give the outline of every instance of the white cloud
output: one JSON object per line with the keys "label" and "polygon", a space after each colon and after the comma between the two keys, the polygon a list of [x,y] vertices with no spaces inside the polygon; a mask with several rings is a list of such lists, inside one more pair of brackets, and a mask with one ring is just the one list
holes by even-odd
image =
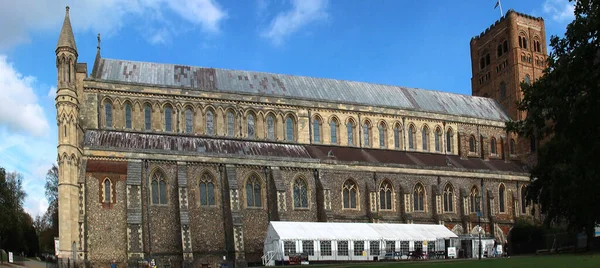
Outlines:
{"label": "white cloud", "polygon": [[292,0],[292,9],[278,14],[271,22],[270,26],[260,35],[271,40],[274,44],[278,45],[282,43],[284,39],[309,24],[321,20],[328,18],[328,14],[326,10],[328,5],[328,0]]}
{"label": "white cloud", "polygon": [[24,76],[16,71],[8,61],[6,55],[0,55],[0,91],[3,96],[3,101],[0,107],[0,129],[5,129],[12,133],[24,133],[36,136],[43,136],[47,134],[50,129],[42,108],[38,103],[37,97],[32,87],[35,82],[35,77],[29,76]]}
{"label": "white cloud", "polygon": [[70,5],[71,9],[70,16],[74,31],[88,31],[101,32],[103,36],[110,36],[115,33],[126,24],[136,26],[140,24],[151,24],[152,28],[161,29],[155,25],[161,25],[169,21],[165,15],[165,11],[169,11],[192,25],[199,26],[206,32],[218,32],[220,24],[227,17],[227,13],[213,0],[80,0],[76,1],[66,0],[21,0],[19,1],[0,1],[0,32],[4,36],[0,41],[0,49],[9,48],[17,44],[29,41],[29,35],[35,31],[58,32],[62,24],[65,11],[65,6]]}
{"label": "white cloud", "polygon": [[555,22],[563,23],[574,19],[574,3],[567,0],[546,0],[543,4],[543,11],[552,18]]}
{"label": "white cloud", "polygon": [[56,97],[57,92],[57,88],[55,86],[51,86],[47,94],[47,96],[53,99]]}

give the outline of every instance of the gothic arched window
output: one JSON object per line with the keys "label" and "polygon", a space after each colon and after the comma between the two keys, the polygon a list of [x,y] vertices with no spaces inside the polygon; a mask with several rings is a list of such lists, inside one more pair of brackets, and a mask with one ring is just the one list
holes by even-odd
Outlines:
{"label": "gothic arched window", "polygon": [[171,132],[173,131],[172,122],[172,109],[170,106],[166,106],[164,111],[165,121],[165,131],[167,132]]}
{"label": "gothic arched window", "polygon": [[321,121],[320,117],[316,116],[315,116],[313,120],[313,142],[318,143],[322,142],[321,141]]}
{"label": "gothic arched window", "polygon": [[394,148],[399,149],[401,148],[400,143],[401,145],[401,128],[399,124],[396,124],[394,127],[393,132],[394,130]]}
{"label": "gothic arched window", "polygon": [[113,127],[112,120],[112,105],[109,101],[105,101],[104,107],[105,115],[105,125],[107,128],[111,128]]}
{"label": "gothic arched window", "polygon": [[363,129],[364,143],[363,145],[366,147],[370,147],[371,146],[370,141],[371,134],[370,136],[371,127],[370,123],[367,121],[365,121],[363,125]]}
{"label": "gothic arched window", "polygon": [[354,131],[355,125],[353,120],[351,118],[347,123],[347,127],[348,145],[350,146],[354,146]]}
{"label": "gothic arched window", "polygon": [[379,189],[380,209],[383,210],[392,210],[392,202],[393,202],[392,198],[393,188],[391,184],[387,180],[382,183],[381,184]]}
{"label": "gothic arched window", "polygon": [[453,134],[452,129],[448,129],[446,133],[446,142],[447,152],[452,152],[452,138]]}
{"label": "gothic arched window", "polygon": [[435,150],[436,152],[440,152],[441,150],[441,146],[442,132],[440,128],[436,128],[435,135]]}
{"label": "gothic arched window", "polygon": [[425,211],[425,192],[424,188],[422,184],[419,183],[414,187],[413,196],[414,199],[413,206],[414,211]]}
{"label": "gothic arched window", "polygon": [[145,130],[149,130],[148,131],[152,129],[152,125],[151,120],[152,114],[151,116],[152,111],[150,106],[149,104],[145,104],[144,109],[144,125]]}
{"label": "gothic arched window", "polygon": [[415,143],[416,145],[415,136],[416,132],[414,126],[410,124],[408,133],[409,145],[409,149],[415,149]]}
{"label": "gothic arched window", "polygon": [[132,127],[132,108],[130,104],[128,103],[126,103],[125,106],[125,128],[127,129],[131,129]]}
{"label": "gothic arched window", "polygon": [[477,200],[479,195],[478,189],[474,186],[471,190],[469,197],[470,205],[470,212],[473,213],[478,212],[480,208],[479,207],[479,202],[482,200]]}
{"label": "gothic arched window", "polygon": [[151,178],[152,198],[152,204],[167,204],[167,187],[165,175],[160,170],[156,170],[153,174]]}
{"label": "gothic arched window", "polygon": [[454,194],[454,190],[451,184],[449,183],[445,186],[443,194],[444,209],[444,212],[452,212],[454,211],[453,206]]}
{"label": "gothic arched window", "polygon": [[330,139],[332,144],[337,144],[338,142],[338,130],[337,132],[338,126],[338,121],[335,117],[331,119],[330,124]]}
{"label": "gothic arched window", "polygon": [[247,117],[247,137],[251,139],[254,139],[255,137],[255,118],[253,114],[248,114]]}
{"label": "gothic arched window", "polygon": [[476,141],[474,136],[470,136],[469,141],[469,152],[474,153],[476,152]]}
{"label": "gothic arched window", "polygon": [[111,192],[112,194],[111,187],[111,182],[109,178],[105,178],[103,184],[103,199],[102,199],[104,203],[112,203],[112,197]]}
{"label": "gothic arched window", "polygon": [[343,208],[350,209],[356,209],[357,207],[357,199],[358,191],[356,183],[355,183],[351,180],[346,180],[346,181],[343,186],[342,192],[343,202]]}
{"label": "gothic arched window", "polygon": [[248,178],[248,179],[246,183],[246,194],[247,206],[249,207],[253,207],[258,208],[262,207],[262,188],[260,180],[257,175],[253,175]]}
{"label": "gothic arched window", "polygon": [[226,117],[227,131],[227,136],[230,137],[234,137],[235,135],[235,118],[234,114],[230,109],[227,113]]}
{"label": "gothic arched window", "polygon": [[386,129],[387,129],[384,122],[380,122],[378,126],[379,142],[380,149],[381,148],[385,148],[386,146],[387,133]]}
{"label": "gothic arched window", "polygon": [[491,151],[490,149],[491,154],[495,155],[496,153],[497,155],[497,150],[496,139],[492,137],[491,141],[490,142],[490,147]]}
{"label": "gothic arched window", "polygon": [[297,208],[308,208],[308,189],[307,184],[305,180],[301,178],[297,178],[294,183],[293,189],[293,193],[294,207]]}
{"label": "gothic arched window", "polygon": [[205,130],[207,135],[214,135],[215,133],[215,127],[214,129],[215,123],[214,118],[214,114],[212,110],[207,110],[206,115],[206,130]]}
{"label": "gothic arched window", "polygon": [[273,115],[271,114],[270,113],[267,117],[266,123],[267,127],[267,139],[270,140],[275,140],[275,120]]}
{"label": "gothic arched window", "polygon": [[199,182],[199,193],[200,205],[203,206],[211,206],[215,205],[215,189],[213,177],[208,173],[204,173],[200,179]]}
{"label": "gothic arched window", "polygon": [[185,121],[185,132],[189,134],[193,132],[193,113],[191,109],[189,108],[187,108],[184,113]]}
{"label": "gothic arched window", "polygon": [[424,126],[422,130],[422,147],[424,151],[428,151],[429,149],[429,130],[427,126]]}
{"label": "gothic arched window", "polygon": [[286,119],[286,141],[294,141],[294,119],[290,116],[289,115]]}

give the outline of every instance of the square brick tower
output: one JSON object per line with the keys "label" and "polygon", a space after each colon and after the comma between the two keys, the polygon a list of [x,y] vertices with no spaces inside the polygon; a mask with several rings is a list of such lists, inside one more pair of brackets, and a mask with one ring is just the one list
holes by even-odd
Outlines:
{"label": "square brick tower", "polygon": [[[509,10],[505,15],[479,35],[471,39],[470,44],[472,71],[472,95],[477,96],[493,98],[503,107],[512,120],[518,120],[526,118],[526,112],[517,110],[517,103],[524,97],[520,86],[521,82],[531,83],[543,75],[543,71],[546,67],[546,59],[547,55],[545,26],[543,18],[528,15]],[[537,147],[538,142],[534,135],[530,137],[518,137],[511,134],[508,146],[510,156],[521,156],[526,163],[532,158]]]}

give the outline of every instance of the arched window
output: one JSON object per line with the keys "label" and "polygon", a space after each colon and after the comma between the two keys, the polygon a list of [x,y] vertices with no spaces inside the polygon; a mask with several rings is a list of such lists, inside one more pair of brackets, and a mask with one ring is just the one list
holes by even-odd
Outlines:
{"label": "arched window", "polygon": [[214,118],[214,114],[212,110],[207,110],[206,115],[206,134],[209,135],[214,135],[215,133],[215,127],[214,129],[215,123]]}
{"label": "arched window", "polygon": [[440,128],[436,128],[435,135],[435,150],[436,152],[440,152],[441,150],[441,146],[442,132]]}
{"label": "arched window", "polygon": [[527,85],[531,85],[531,80],[529,75],[527,74],[524,79],[524,81]]}
{"label": "arched window", "polygon": [[184,113],[185,119],[185,132],[189,134],[193,132],[193,113],[191,109],[189,108],[187,108]]}
{"label": "arched window", "polygon": [[235,135],[235,118],[234,114],[230,109],[227,113],[226,117],[227,121],[227,136],[230,137],[234,137]]}
{"label": "arched window", "polygon": [[255,137],[255,118],[253,114],[248,114],[247,117],[247,137],[251,139],[254,139]]}
{"label": "arched window", "polygon": [[125,106],[125,128],[127,129],[131,129],[132,127],[132,122],[131,117],[132,119],[132,108],[130,104],[128,103],[126,103]]}
{"label": "arched window", "polygon": [[506,85],[504,81],[503,81],[501,82],[500,83],[499,89],[500,93],[500,99],[502,100],[506,99]]}
{"label": "arched window", "polygon": [[267,122],[267,139],[270,140],[275,140],[275,119],[273,115],[272,114],[268,114],[266,122]]}
{"label": "arched window", "polygon": [[469,141],[469,152],[474,153],[476,152],[476,141],[474,136],[470,136]]}
{"label": "arched window", "polygon": [[408,133],[409,145],[409,149],[415,149],[415,143],[416,145],[415,136],[415,129],[413,125],[411,125],[410,124]]}
{"label": "arched window", "polygon": [[499,188],[499,211],[502,213],[506,212],[505,211],[505,187],[502,183]]}
{"label": "arched window", "polygon": [[481,201],[477,199],[478,194],[479,196],[478,189],[474,186],[471,190],[469,197],[470,205],[470,212],[473,213],[478,212],[479,210],[479,205],[478,201]]}
{"label": "arched window", "polygon": [[454,194],[454,190],[451,184],[449,182],[445,187],[443,192],[444,212],[452,212],[454,211],[453,206]]}
{"label": "arched window", "polygon": [[246,187],[246,194],[247,206],[250,207],[262,207],[262,188],[260,180],[257,175],[253,175],[247,180]]}
{"label": "arched window", "polygon": [[511,155],[515,155],[515,141],[516,140],[512,139],[510,141],[510,153]]}
{"label": "arched window", "polygon": [[313,120],[313,142],[318,143],[322,142],[321,141],[321,119],[317,116],[315,116]]}
{"label": "arched window", "polygon": [[291,116],[288,116],[286,119],[286,140],[289,141],[294,141],[294,121]]}
{"label": "arched window", "polygon": [[201,177],[199,181],[199,195],[200,205],[203,206],[214,206],[215,204],[215,192],[213,178],[209,173],[204,173]]}
{"label": "arched window", "polygon": [[400,140],[401,135],[401,131],[399,123],[394,126],[393,132],[394,130],[394,146],[396,149],[400,149],[401,148],[400,143],[401,145],[401,138]]}
{"label": "arched window", "polygon": [[503,53],[502,46],[501,42],[499,45],[498,43],[497,50],[497,57],[501,57]]}
{"label": "arched window", "polygon": [[414,187],[413,196],[414,199],[413,206],[414,211],[425,211],[425,203],[424,205],[425,197],[425,192],[424,188],[422,184],[419,183]]}
{"label": "arched window", "polygon": [[167,188],[165,175],[159,170],[158,170],[153,173],[153,174],[151,178],[152,198],[152,204],[167,204]]}
{"label": "arched window", "polygon": [[536,152],[536,139],[535,135],[531,135],[530,138],[530,149],[532,153],[535,152]]}
{"label": "arched window", "polygon": [[105,178],[103,184],[104,188],[103,193],[103,202],[106,203],[112,203],[111,188],[111,182],[109,178]]}
{"label": "arched window", "polygon": [[105,125],[107,128],[111,128],[113,127],[112,122],[112,104],[108,101],[106,101],[104,105],[105,117]]}
{"label": "arched window", "polygon": [[365,121],[363,125],[363,133],[364,141],[363,145],[366,147],[370,147],[371,145],[370,140],[371,134],[370,136],[371,127],[369,122],[367,121]]}
{"label": "arched window", "polygon": [[527,49],[527,38],[524,36],[520,36],[518,37],[519,39],[519,47],[525,49]]}
{"label": "arched window", "polygon": [[338,142],[338,130],[337,132],[338,126],[338,121],[336,118],[332,118],[330,122],[330,136],[331,144],[337,144]]}
{"label": "arched window", "polygon": [[294,207],[297,208],[308,208],[308,189],[307,184],[305,180],[301,178],[297,178],[294,183],[293,189],[293,193]]}
{"label": "arched window", "polygon": [[173,128],[172,127],[172,109],[170,106],[166,106],[165,109],[164,113],[165,119],[165,131],[168,132],[172,132]]}
{"label": "arched window", "polygon": [[151,108],[149,104],[145,104],[144,109],[144,120],[145,130],[149,130],[148,131],[152,129],[151,116],[152,111]]}
{"label": "arched window", "polygon": [[424,126],[422,130],[422,147],[424,151],[428,151],[429,149],[429,130],[427,126]]}
{"label": "arched window", "polygon": [[386,140],[387,134],[386,128],[387,129],[384,122],[380,122],[378,128],[379,140],[379,144],[380,148],[385,148],[386,146]]}
{"label": "arched window", "polygon": [[451,152],[453,151],[452,148],[453,148],[452,144],[453,139],[452,138],[453,134],[452,129],[448,129],[446,133],[446,146],[447,152]]}
{"label": "arched window", "polygon": [[357,185],[351,180],[346,180],[346,181],[343,186],[342,192],[343,202],[343,208],[350,209],[356,209],[357,207],[357,190],[358,192]]}
{"label": "arched window", "polygon": [[379,189],[380,209],[383,210],[392,210],[392,198],[393,188],[391,184],[387,180],[383,182],[382,182]]}
{"label": "arched window", "polygon": [[521,196],[520,194],[521,200],[521,212],[522,214],[526,214],[527,210],[526,195],[526,189],[524,185],[522,188],[521,186]]}
{"label": "arched window", "polygon": [[354,146],[354,131],[355,125],[353,120],[351,118],[347,123],[347,127],[348,145],[350,146]]}
{"label": "arched window", "polygon": [[491,141],[490,142],[490,153],[493,155],[497,154],[497,150],[496,139],[492,137]]}

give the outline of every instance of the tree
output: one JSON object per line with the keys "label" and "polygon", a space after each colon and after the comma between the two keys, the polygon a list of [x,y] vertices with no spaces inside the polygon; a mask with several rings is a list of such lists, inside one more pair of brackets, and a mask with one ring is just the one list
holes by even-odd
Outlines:
{"label": "tree", "polygon": [[[26,252],[30,255],[37,253],[37,237],[34,242],[29,238],[35,237],[35,232],[33,229],[33,222],[30,217],[23,209],[23,204],[26,194],[23,189],[22,185],[23,177],[20,173],[14,172],[6,173],[4,169],[0,167],[0,223],[0,236],[2,240],[0,243],[4,249],[17,252]],[[35,244],[34,247],[30,245]]]}
{"label": "tree", "polygon": [[507,123],[507,130],[515,132],[522,136],[529,137],[534,135],[543,143],[538,152],[538,159],[531,170],[531,183],[527,188],[527,201],[540,203],[541,212],[545,215],[545,223],[549,225],[554,223],[565,224],[570,230],[583,231],[588,235],[588,250],[591,245],[595,224],[600,223],[600,166],[596,160],[600,147],[600,44],[598,38],[600,27],[600,0],[576,0],[575,5],[575,18],[567,27],[564,38],[553,36],[550,43],[552,50],[548,58],[548,67],[542,77],[530,86],[522,82],[523,98],[518,105],[520,110],[528,112],[525,120]]}
{"label": "tree", "polygon": [[43,251],[49,251],[54,252],[54,237],[58,236],[58,172],[58,168],[54,163],[46,175],[45,194],[49,204],[48,208],[43,217],[36,219],[36,225],[39,226],[38,230],[38,234],[40,242],[40,246]]}

